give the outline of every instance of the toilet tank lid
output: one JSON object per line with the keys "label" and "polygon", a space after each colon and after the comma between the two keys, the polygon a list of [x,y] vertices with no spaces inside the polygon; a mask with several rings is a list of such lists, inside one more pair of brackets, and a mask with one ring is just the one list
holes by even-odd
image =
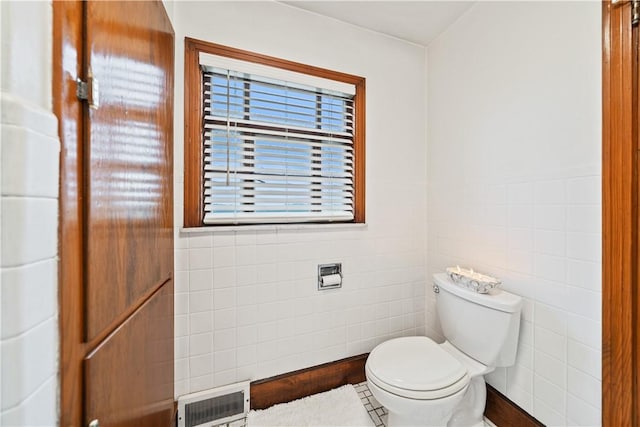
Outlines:
{"label": "toilet tank lid", "polygon": [[522,298],[498,288],[493,290],[489,293],[485,294],[478,293],[458,285],[451,280],[446,273],[433,274],[434,281],[436,285],[443,290],[474,303],[488,307],[497,310],[505,312],[512,313],[520,311],[522,306]]}

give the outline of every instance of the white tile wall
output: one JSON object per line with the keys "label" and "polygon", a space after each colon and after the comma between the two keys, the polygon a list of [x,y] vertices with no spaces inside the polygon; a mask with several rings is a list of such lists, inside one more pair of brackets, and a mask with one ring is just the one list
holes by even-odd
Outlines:
{"label": "white tile wall", "polygon": [[2,37],[0,95],[0,366],[0,426],[49,426],[57,424],[58,367],[57,276],[58,167],[59,145],[56,119],[51,110],[51,2],[1,2]]}
{"label": "white tile wall", "polygon": [[[424,334],[424,316],[426,208],[424,125],[424,49],[275,2],[229,3],[176,3],[173,12],[176,35],[176,58],[182,57],[184,35],[367,77],[367,225],[358,227],[330,227],[188,234],[176,230],[176,396],[244,379],[258,379],[370,351],[377,343],[395,336]],[[182,62],[176,60],[176,225],[181,225],[182,209]],[[317,264],[342,261],[344,277],[342,290],[317,292]],[[403,69],[403,80],[395,78],[398,69]],[[210,25],[210,14],[216,15],[216,26]],[[407,182],[405,190],[397,187],[400,180]]]}
{"label": "white tile wall", "polygon": [[[51,113],[44,110],[39,111],[18,99],[2,93],[2,147],[1,225],[2,231],[0,239],[2,254],[0,262],[1,321],[0,340],[2,393],[0,422],[4,425],[51,425],[57,423],[57,348],[58,334],[57,311],[57,207],[58,155],[47,155],[52,146],[58,147],[56,122]],[[15,156],[14,147],[22,143],[43,146],[42,154],[36,148],[23,156]],[[21,122],[14,113],[21,110],[25,112],[23,116],[37,119],[29,122]],[[17,128],[25,131],[14,132]],[[13,113],[5,115],[5,110]],[[11,167],[4,166],[11,162]]]}
{"label": "white tile wall", "polygon": [[[292,241],[292,233],[299,236],[300,249],[286,253],[280,252],[275,261],[264,264],[243,265],[243,256],[237,257],[236,266],[193,270],[179,278],[188,281],[183,298],[176,298],[177,308],[185,305],[184,314],[176,316],[176,381],[184,392],[249,378],[256,379],[368,351],[377,343],[393,336],[423,333],[424,305],[416,302],[424,299],[424,268],[420,258],[422,242],[409,236],[397,241],[388,238],[380,240],[389,244],[384,250],[398,249],[395,255],[368,255],[367,244],[374,249],[378,240],[361,242],[356,231],[349,240],[343,237],[351,231],[334,231],[319,235],[315,232],[280,232],[275,233],[282,244],[252,245],[250,253],[260,252],[263,246],[273,246],[277,249],[286,248]],[[316,289],[316,264],[332,260],[343,262],[344,280],[342,290],[319,293]],[[254,232],[237,232],[238,241],[257,237]],[[324,247],[319,254],[304,254],[299,251],[314,251],[313,245]],[[370,265],[369,256],[377,259],[377,267]],[[352,244],[358,244],[360,250],[347,249]],[[227,250],[235,250],[241,246],[227,246]]]}
{"label": "white tile wall", "polygon": [[[601,296],[600,81],[600,5],[593,3],[478,3],[427,48],[428,66],[428,274],[459,263],[501,277],[505,288],[526,298],[516,365],[488,374],[488,382],[547,425],[596,425],[600,423]],[[427,334],[442,340],[436,317],[428,315]],[[434,311],[434,297],[427,293],[427,313]]]}

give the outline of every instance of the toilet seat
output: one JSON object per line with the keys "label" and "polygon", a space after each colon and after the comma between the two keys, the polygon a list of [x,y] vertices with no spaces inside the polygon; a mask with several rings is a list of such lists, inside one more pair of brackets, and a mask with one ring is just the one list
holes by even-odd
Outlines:
{"label": "toilet seat", "polygon": [[366,363],[366,378],[380,388],[396,395],[413,399],[425,400],[440,399],[455,394],[467,386],[470,380],[467,370],[463,364],[440,347],[437,343],[426,337],[404,337],[387,341],[377,346],[370,354]]}

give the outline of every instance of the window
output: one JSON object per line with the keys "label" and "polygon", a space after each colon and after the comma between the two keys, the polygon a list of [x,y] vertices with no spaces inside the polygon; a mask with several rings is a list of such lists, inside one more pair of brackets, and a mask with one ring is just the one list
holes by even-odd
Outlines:
{"label": "window", "polygon": [[185,46],[185,226],[293,223],[364,222],[364,78],[287,61],[186,38]]}

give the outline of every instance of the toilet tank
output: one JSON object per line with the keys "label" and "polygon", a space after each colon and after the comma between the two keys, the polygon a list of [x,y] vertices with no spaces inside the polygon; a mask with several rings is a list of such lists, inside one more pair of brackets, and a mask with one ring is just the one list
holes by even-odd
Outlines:
{"label": "toilet tank", "polygon": [[434,274],[434,290],[437,289],[436,300],[438,315],[444,335],[449,342],[462,352],[489,367],[504,367],[514,365],[518,341],[522,302],[521,297],[496,288],[488,294],[481,294],[455,284],[445,273]]}

